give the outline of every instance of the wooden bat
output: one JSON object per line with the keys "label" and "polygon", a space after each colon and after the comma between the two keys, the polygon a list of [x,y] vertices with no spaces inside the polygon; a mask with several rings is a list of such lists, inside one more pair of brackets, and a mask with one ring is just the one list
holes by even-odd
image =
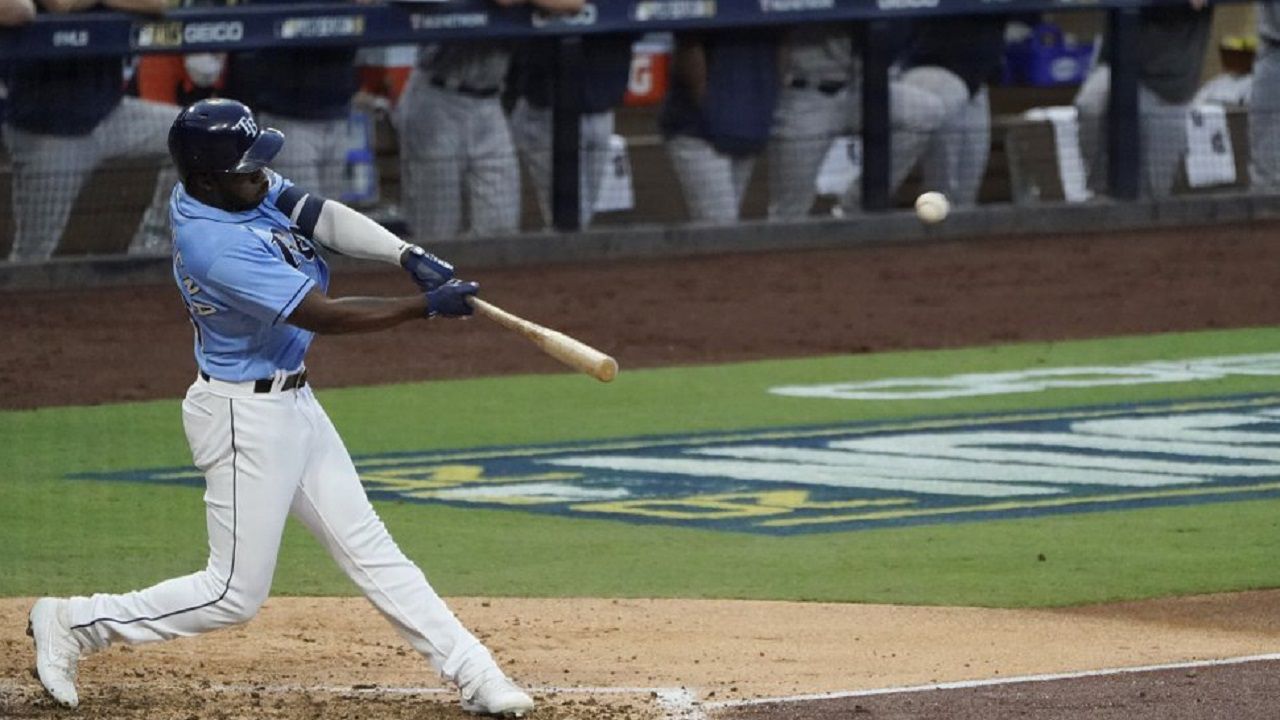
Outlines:
{"label": "wooden bat", "polygon": [[585,373],[602,382],[611,382],[618,374],[618,364],[614,358],[576,339],[515,315],[477,297],[471,296],[466,299],[476,313],[522,335],[545,353],[568,366]]}

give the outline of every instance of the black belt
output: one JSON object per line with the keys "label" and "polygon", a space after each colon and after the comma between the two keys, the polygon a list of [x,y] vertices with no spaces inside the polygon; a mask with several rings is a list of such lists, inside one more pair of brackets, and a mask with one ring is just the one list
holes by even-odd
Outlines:
{"label": "black belt", "polygon": [[845,89],[848,83],[843,81],[826,81],[812,82],[804,78],[791,78],[788,83],[788,87],[796,89],[814,89],[826,95],[833,95]]}
{"label": "black belt", "polygon": [[452,83],[440,77],[429,77],[430,84],[438,88],[477,98],[486,98],[495,97],[499,95],[501,88],[499,87],[479,88],[463,84]]}
{"label": "black belt", "polygon": [[[307,379],[307,372],[305,369],[287,376],[284,380],[279,389],[282,391],[291,390],[305,386]],[[273,391],[275,380],[272,378],[262,378],[254,381],[254,393],[268,393]],[[202,379],[206,381],[212,380],[210,375],[202,370],[198,373]]]}

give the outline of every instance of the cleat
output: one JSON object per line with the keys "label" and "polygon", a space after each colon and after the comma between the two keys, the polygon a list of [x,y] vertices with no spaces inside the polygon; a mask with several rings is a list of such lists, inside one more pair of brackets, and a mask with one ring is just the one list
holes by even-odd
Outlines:
{"label": "cleat", "polygon": [[50,598],[42,598],[35,603],[30,613],[27,632],[34,640],[36,656],[36,674],[47,693],[60,705],[70,708],[78,706],[78,694],[76,688],[77,668],[81,650],[66,618],[66,600]]}
{"label": "cleat", "polygon": [[462,701],[462,709],[470,713],[494,716],[520,718],[533,709],[534,703],[531,697],[499,671],[494,670],[480,683],[469,697],[464,695]]}

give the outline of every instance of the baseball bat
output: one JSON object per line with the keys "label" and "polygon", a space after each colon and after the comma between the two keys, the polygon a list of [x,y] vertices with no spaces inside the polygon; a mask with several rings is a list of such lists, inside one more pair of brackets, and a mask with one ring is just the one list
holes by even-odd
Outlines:
{"label": "baseball bat", "polygon": [[477,297],[471,296],[466,299],[476,313],[522,335],[545,353],[568,366],[585,373],[602,382],[611,382],[618,374],[618,364],[614,358],[576,339],[513,314]]}

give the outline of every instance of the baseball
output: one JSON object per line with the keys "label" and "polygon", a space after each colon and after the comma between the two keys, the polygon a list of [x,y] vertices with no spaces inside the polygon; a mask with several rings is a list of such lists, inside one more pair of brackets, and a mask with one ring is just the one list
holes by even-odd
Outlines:
{"label": "baseball", "polygon": [[915,201],[915,208],[917,216],[923,223],[932,224],[940,222],[946,218],[949,210],[949,203],[946,197],[941,192],[932,191],[921,194]]}

